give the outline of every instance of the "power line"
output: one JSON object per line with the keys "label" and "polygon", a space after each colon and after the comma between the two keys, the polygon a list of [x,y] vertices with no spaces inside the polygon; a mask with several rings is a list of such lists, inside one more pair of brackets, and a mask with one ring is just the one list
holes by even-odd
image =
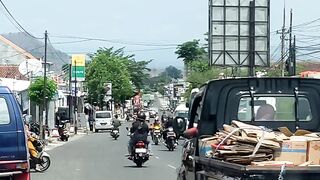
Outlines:
{"label": "power line", "polygon": [[50,40],[50,38],[47,38],[49,43],[52,47],[53,51],[53,53],[57,58],[58,56],[58,59],[62,62],[66,64],[68,64],[68,62],[67,62],[62,58],[60,57],[62,56],[59,56],[56,50],[53,46]]}
{"label": "power line", "polygon": [[14,57],[20,55],[27,53],[30,53],[31,54],[30,50],[31,51],[45,47],[43,46],[45,45],[31,49],[27,50],[24,50],[24,52],[20,52],[16,54],[10,56],[4,57],[0,57],[3,59]]}
{"label": "power line", "polygon": [[68,44],[79,43],[91,41],[93,40],[79,40],[77,41],[69,41],[57,42],[53,42],[50,44],[57,44],[55,45],[60,44]]}
{"label": "power line", "polygon": [[16,24],[17,25],[28,35],[33,38],[38,39],[42,39],[44,38],[39,38],[34,36],[25,29],[14,17],[3,2],[4,1],[0,0],[1,5],[3,6],[5,10]]}
{"label": "power line", "polygon": [[156,46],[163,47],[173,46],[175,47],[179,45],[180,44],[158,44],[154,43],[136,42],[129,42],[116,40],[112,40],[100,38],[85,37],[71,36],[53,35],[55,36],[50,36],[53,37],[57,38],[72,39],[79,39],[84,40],[99,41],[106,42],[118,44],[132,45],[139,46],[151,46],[158,47]]}

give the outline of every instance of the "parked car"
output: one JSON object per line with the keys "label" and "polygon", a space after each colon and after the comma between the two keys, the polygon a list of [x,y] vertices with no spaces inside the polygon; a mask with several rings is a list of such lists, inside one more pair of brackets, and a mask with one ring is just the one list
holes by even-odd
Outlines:
{"label": "parked car", "polygon": [[21,112],[20,107],[16,99],[11,91],[6,87],[0,86],[0,143],[0,178],[8,179],[23,180],[30,180],[30,175],[29,168],[30,170],[29,162],[28,149],[27,145],[23,119]]}
{"label": "parked car", "polygon": [[113,116],[112,111],[96,111],[94,114],[94,126],[95,132],[98,132],[100,130],[109,130],[113,129],[112,120]]}

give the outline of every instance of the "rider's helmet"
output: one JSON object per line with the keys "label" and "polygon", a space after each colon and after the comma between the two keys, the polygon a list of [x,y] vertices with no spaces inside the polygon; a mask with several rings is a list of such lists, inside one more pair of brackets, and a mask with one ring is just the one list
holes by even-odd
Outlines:
{"label": "rider's helmet", "polygon": [[137,119],[137,120],[145,122],[144,121],[146,120],[146,116],[144,112],[140,112],[139,114],[138,112]]}

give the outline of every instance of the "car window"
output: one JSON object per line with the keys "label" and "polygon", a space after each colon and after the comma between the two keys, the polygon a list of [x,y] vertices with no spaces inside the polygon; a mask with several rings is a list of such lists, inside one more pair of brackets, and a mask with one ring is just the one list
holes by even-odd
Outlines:
{"label": "car window", "polygon": [[[312,119],[312,115],[310,105],[310,103],[308,99],[304,97],[299,97],[297,103],[297,112],[295,112],[296,98],[294,97],[276,97],[254,97],[254,116],[255,121],[295,121],[296,114],[299,121],[309,121]],[[240,99],[238,110],[238,119],[242,121],[251,121],[252,117],[251,97],[245,97]]]}
{"label": "car window", "polygon": [[5,99],[0,97],[0,125],[5,125],[10,123],[10,117],[7,103]]}
{"label": "car window", "polygon": [[96,118],[111,118],[111,113],[107,112],[103,112],[105,113],[96,113]]}

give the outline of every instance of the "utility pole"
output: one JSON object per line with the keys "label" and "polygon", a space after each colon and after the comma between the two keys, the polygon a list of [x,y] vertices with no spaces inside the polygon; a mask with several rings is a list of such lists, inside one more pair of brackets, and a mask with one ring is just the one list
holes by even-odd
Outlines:
{"label": "utility pole", "polygon": [[74,122],[75,134],[77,134],[78,118],[77,119],[78,113],[77,114],[78,109],[77,96],[77,60],[75,60],[74,63],[74,70],[75,74],[74,76],[75,80],[74,78],[75,90],[75,99],[74,104],[75,102],[74,107]]}
{"label": "utility pole", "polygon": [[292,54],[293,58],[292,56],[292,60],[293,62],[292,61],[293,65],[293,74],[295,77],[296,73],[296,36],[294,36],[293,48],[292,52],[293,50]]}
{"label": "utility pole", "polygon": [[69,117],[70,123],[73,122],[72,113],[73,115],[72,110],[73,101],[72,86],[72,64],[70,64],[69,67]]}
{"label": "utility pole", "polygon": [[[40,133],[42,137],[40,138],[45,139],[45,132],[46,126],[48,123],[47,103],[47,96],[46,92],[47,86],[47,72],[46,74],[47,68],[47,43],[48,35],[46,30],[45,33],[45,41],[44,58],[44,86],[43,91],[44,89],[43,98],[43,116],[45,117],[43,117],[45,121],[43,125],[43,121],[41,119],[39,124],[40,126]],[[42,129],[42,133],[41,131]]]}
{"label": "utility pole", "polygon": [[284,3],[283,20],[283,25],[281,30],[276,32],[278,33],[276,34],[281,34],[281,56],[280,60],[281,64],[281,76],[284,77],[285,65],[285,60],[284,62],[286,54],[285,51],[285,44],[286,38],[285,40],[286,34],[290,33],[286,30],[285,24],[286,26],[286,16],[285,18],[286,12],[285,5]]}
{"label": "utility pole", "polygon": [[289,36],[289,51],[288,66],[288,75],[291,76],[295,75],[294,71],[293,73],[294,68],[293,65],[294,67],[293,62],[293,51],[292,36],[292,25],[293,15],[292,10],[291,8],[290,15],[290,21]]}

